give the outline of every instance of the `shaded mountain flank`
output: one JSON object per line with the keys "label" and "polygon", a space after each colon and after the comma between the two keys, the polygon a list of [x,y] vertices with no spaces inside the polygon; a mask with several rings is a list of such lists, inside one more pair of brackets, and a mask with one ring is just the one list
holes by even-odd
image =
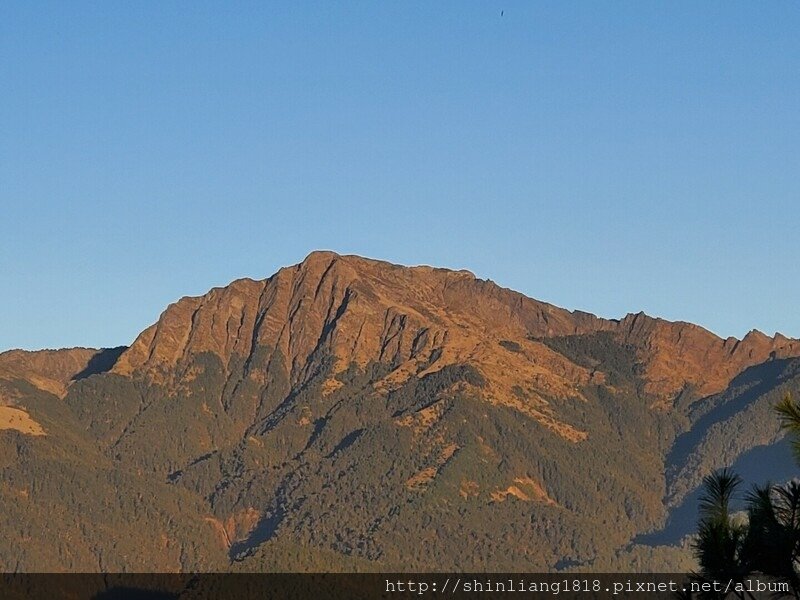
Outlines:
{"label": "shaded mountain flank", "polygon": [[569,569],[670,571],[693,566],[685,535],[693,528],[692,503],[703,475],[725,464],[748,464],[759,481],[758,456],[769,456],[778,477],[792,473],[771,406],[785,392],[799,389],[800,341],[753,331],[743,339],[722,339],[695,325],[634,314],[612,321],[538,302],[462,271],[402,265],[319,251],[263,281],[244,279],[173,304],[127,348],[104,350],[13,351],[0,354],[0,502],[0,571],[269,571],[464,570],[521,571]]}

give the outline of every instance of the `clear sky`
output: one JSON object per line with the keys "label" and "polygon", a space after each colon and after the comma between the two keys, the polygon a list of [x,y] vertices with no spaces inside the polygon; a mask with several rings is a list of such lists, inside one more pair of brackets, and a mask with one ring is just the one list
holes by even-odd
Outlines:
{"label": "clear sky", "polygon": [[171,302],[243,276],[262,278],[320,248],[400,262],[464,268],[533,297],[614,318],[634,311],[698,323],[723,336],[742,335],[752,328],[800,337],[800,2],[792,1],[456,2],[5,2],[0,5],[0,348],[126,345]]}

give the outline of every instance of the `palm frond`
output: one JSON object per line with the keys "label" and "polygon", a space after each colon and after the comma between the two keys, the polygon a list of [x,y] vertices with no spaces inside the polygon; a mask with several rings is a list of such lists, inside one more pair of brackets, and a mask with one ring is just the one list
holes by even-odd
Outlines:
{"label": "palm frond", "polygon": [[775,407],[776,412],[779,414],[782,427],[793,434],[800,434],[800,405],[792,399],[791,394],[787,393],[779,403]]}
{"label": "palm frond", "polygon": [[704,491],[700,498],[699,507],[701,518],[706,521],[727,521],[729,514],[729,506],[737,487],[742,483],[742,478],[727,467],[703,478]]}
{"label": "palm frond", "polygon": [[781,421],[781,426],[789,435],[793,452],[797,461],[800,462],[800,403],[793,400],[791,394],[787,393],[784,398],[774,407],[779,416]]}
{"label": "palm frond", "polygon": [[793,481],[786,485],[776,488],[775,493],[776,498],[775,507],[776,517],[783,526],[791,530],[800,531],[800,483]]}

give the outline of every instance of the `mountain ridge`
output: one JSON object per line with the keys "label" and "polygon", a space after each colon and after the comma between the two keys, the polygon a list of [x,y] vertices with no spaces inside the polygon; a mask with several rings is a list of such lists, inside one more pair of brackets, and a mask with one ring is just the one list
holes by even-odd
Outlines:
{"label": "mountain ridge", "polygon": [[[29,544],[25,566],[94,569],[100,564],[145,569],[318,568],[321,560],[336,570],[351,565],[404,568],[555,569],[564,564],[624,568],[644,556],[668,558],[675,568],[687,566],[687,547],[641,545],[638,536],[659,530],[710,469],[780,441],[779,427],[768,414],[776,396],[800,387],[800,342],[753,332],[741,340],[721,338],[699,326],[633,314],[614,320],[552,306],[461,271],[400,265],[320,251],[264,280],[243,279],[173,303],[126,348],[0,353],[0,416],[9,422],[0,431],[0,496],[37,500],[65,518],[60,535],[80,542],[80,553],[59,542],[45,554],[31,524],[36,514],[19,510],[8,543]],[[103,533],[117,526],[128,532],[132,546],[124,554],[103,541]],[[141,513],[158,549],[118,521]],[[99,515],[97,524],[85,522],[75,511]],[[82,481],[85,496],[72,489],[70,481]],[[114,494],[137,499],[111,510],[120,500]],[[27,473],[36,473],[37,486],[25,485]],[[751,429],[746,437],[737,434],[746,422]]]}
{"label": "mountain ridge", "polygon": [[[198,296],[186,296],[169,305],[154,324],[144,330],[129,347],[118,347],[119,355],[103,369],[125,377],[144,373],[155,382],[191,355],[209,352],[220,357],[227,367],[235,354],[249,360],[258,345],[278,348],[291,360],[285,375],[297,386],[313,371],[313,354],[322,350],[332,353],[336,364],[325,385],[327,393],[339,385],[335,377],[354,364],[363,369],[372,360],[392,362],[392,372],[375,385],[389,390],[449,365],[470,362],[489,383],[490,402],[511,406],[576,442],[588,434],[558,419],[549,406],[551,399],[566,399],[582,386],[605,379],[604,372],[573,363],[541,342],[546,339],[609,332],[643,355],[644,391],[652,397],[653,406],[666,410],[687,385],[700,397],[720,392],[740,371],[773,357],[800,355],[800,341],[777,334],[771,338],[754,329],[741,339],[723,339],[701,326],[683,321],[669,321],[637,312],[618,319],[605,319],[584,311],[564,309],[476,277],[472,272],[420,265],[408,267],[384,261],[317,250],[295,265],[283,268],[264,280],[242,278]],[[18,376],[63,398],[71,381],[101,350],[76,348],[28,353],[16,350],[0,353],[0,377]],[[62,363],[57,374],[52,373],[55,363]],[[465,305],[461,296],[472,299]]]}
{"label": "mountain ridge", "polygon": [[[314,252],[297,265],[279,270],[274,276],[264,280],[241,279],[200,296],[185,297],[170,306],[153,326],[145,330],[122,356],[114,368],[116,373],[127,374],[145,367],[144,345],[152,365],[152,357],[176,360],[174,343],[181,339],[196,351],[211,350],[224,357],[237,350],[249,351],[241,346],[241,327],[251,336],[244,341],[278,344],[296,361],[304,353],[310,356],[309,339],[290,349],[297,335],[279,339],[285,332],[255,331],[257,318],[275,320],[275,308],[279,308],[281,325],[294,318],[290,311],[303,311],[302,301],[312,298],[312,305],[322,291],[324,301],[302,315],[305,324],[325,313],[323,321],[314,327],[319,331],[331,325],[336,310],[347,310],[345,293],[362,292],[372,304],[380,303],[390,319],[401,318],[415,320],[417,333],[423,328],[453,331],[474,325],[467,317],[476,314],[487,324],[512,337],[543,338],[612,331],[631,343],[648,345],[658,353],[660,364],[653,365],[649,390],[663,398],[679,391],[681,376],[669,372],[671,368],[680,369],[690,367],[686,363],[673,365],[685,352],[695,361],[703,359],[697,354],[714,352],[730,366],[710,365],[714,371],[708,382],[700,383],[698,372],[690,382],[699,384],[699,394],[717,392],[737,373],[747,366],[767,359],[772,352],[784,357],[800,352],[800,342],[778,334],[772,338],[754,330],[741,340],[734,338],[722,339],[700,326],[685,322],[672,322],[640,313],[630,314],[621,319],[604,319],[583,311],[568,311],[478,278],[468,271],[454,271],[425,266],[407,267],[355,256],[342,256],[332,252]],[[461,314],[454,320],[432,310],[417,298],[412,298],[387,278],[362,286],[366,278],[376,279],[375,270],[388,272],[400,278],[400,286],[424,288],[426,294],[437,294],[446,310]],[[209,308],[236,313],[240,317],[234,338],[229,347],[221,348],[208,341],[208,331],[219,337],[231,338],[230,331],[222,332],[212,319],[204,324]],[[373,345],[340,355],[340,360],[352,359],[363,366],[366,355],[383,355]],[[448,289],[471,295],[476,304],[466,308]],[[354,339],[356,325],[350,324],[347,341],[363,345],[363,340]],[[257,305],[271,294],[275,303],[285,302],[287,306]],[[191,319],[200,319],[199,328],[190,331]],[[408,360],[411,353],[408,348],[402,348],[402,358]],[[359,326],[374,324],[364,318]],[[292,291],[292,298],[286,298],[288,286]],[[502,319],[490,312],[502,311]],[[679,358],[669,359],[668,353],[675,353]]]}
{"label": "mountain ridge", "polygon": [[[183,296],[169,306],[185,301],[199,300],[215,292],[221,291],[233,286],[246,283],[257,284],[267,282],[281,272],[299,268],[318,257],[338,258],[344,260],[352,259],[382,265],[387,267],[458,274],[466,275],[479,282],[493,285],[502,290],[516,294],[528,299],[533,299],[511,288],[503,287],[489,279],[480,279],[467,269],[455,269],[431,266],[426,264],[412,265],[403,265],[385,260],[368,258],[353,254],[341,254],[328,250],[314,250],[302,261],[294,265],[282,268],[274,275],[265,279],[254,279],[250,277],[237,278],[227,284],[213,287],[203,294]],[[722,337],[703,326],[683,319],[673,320],[652,316],[642,311],[630,312],[622,317],[602,317],[581,309],[563,309],[554,304],[539,300],[533,300],[538,303],[556,308],[573,315],[582,316],[610,323],[619,323],[633,321],[639,317],[676,326],[685,326],[699,329],[723,342],[725,346],[735,346],[752,338],[759,338],[769,340],[776,344],[797,342],[798,338],[792,338],[776,331],[772,336],[758,329],[754,328],[740,338],[734,336]],[[91,352],[112,349],[112,347],[67,346],[31,349],[23,348],[9,348],[0,352],[0,366],[8,355],[15,354],[63,353],[68,351],[77,352],[84,351]]]}

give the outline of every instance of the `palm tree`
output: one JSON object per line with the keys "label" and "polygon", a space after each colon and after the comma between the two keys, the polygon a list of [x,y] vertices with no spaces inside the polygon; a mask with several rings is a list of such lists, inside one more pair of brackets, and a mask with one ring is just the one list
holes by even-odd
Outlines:
{"label": "palm tree", "polygon": [[800,484],[794,481],[784,486],[755,486],[748,496],[748,521],[747,536],[744,543],[743,554],[745,561],[753,571],[763,573],[789,582],[797,597],[800,590],[800,581],[796,569],[800,560]]}
{"label": "palm tree", "polygon": [[[748,577],[751,571],[748,564],[745,541],[748,533],[748,527],[744,521],[735,517],[731,512],[731,502],[737,489],[742,483],[741,478],[729,469],[725,468],[704,478],[703,483],[704,490],[699,503],[700,519],[697,538],[693,544],[702,572],[695,578],[700,581],[731,581],[740,583]],[[715,593],[709,593],[708,597],[715,597]]]}
{"label": "palm tree", "polygon": [[[769,485],[755,486],[746,497],[747,519],[737,519],[731,512],[731,500],[743,480],[729,469],[725,468],[705,478],[703,482],[704,491],[700,501],[700,515],[697,538],[693,545],[702,572],[694,577],[701,581],[725,581],[742,582],[752,575],[763,574],[789,583],[795,597],[800,599],[800,578],[797,571],[800,566],[800,483],[794,481],[782,486]],[[796,459],[800,464],[800,405],[787,394],[775,408],[781,419],[782,428],[788,432]]]}
{"label": "palm tree", "polygon": [[774,407],[780,416],[782,428],[787,431],[790,437],[792,448],[795,455],[795,459],[800,463],[800,405],[792,399],[791,395],[787,393],[781,401]]}

